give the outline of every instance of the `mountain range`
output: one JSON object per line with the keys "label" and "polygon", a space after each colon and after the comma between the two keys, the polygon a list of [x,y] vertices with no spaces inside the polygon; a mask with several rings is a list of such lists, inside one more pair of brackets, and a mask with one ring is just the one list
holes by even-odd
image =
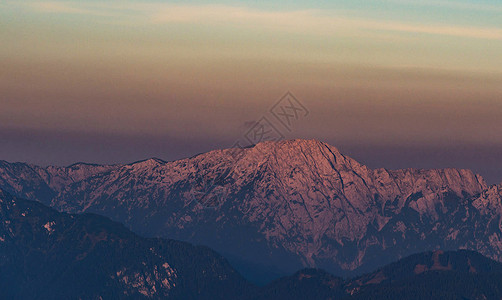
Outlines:
{"label": "mountain range", "polygon": [[60,211],[70,213],[93,213],[106,216],[143,236],[168,238],[206,245],[223,254],[239,272],[256,283],[262,283],[305,267],[321,268],[340,276],[362,274],[414,253],[439,249],[449,250],[472,249],[498,261],[502,260],[501,222],[502,185],[488,186],[481,176],[468,170],[448,169],[407,169],[401,170],[371,169],[344,155],[334,147],[315,140],[291,140],[274,142],[264,142],[248,148],[217,150],[180,160],[168,162],[158,159],[150,159],[130,164],[102,165],[79,163],[66,167],[42,167],[24,163],[0,162],[0,188],[18,197],[39,201]]}
{"label": "mountain range", "polygon": [[341,300],[364,299],[500,299],[502,295],[502,264],[471,251],[464,250],[447,252],[437,251],[415,254],[374,271],[352,279],[345,279],[334,276],[320,269],[303,269],[290,276],[278,279],[261,288],[248,282],[234,270],[224,258],[208,248],[173,240],[143,238],[105,217],[92,214],[74,214],[60,213],[38,202],[16,198],[0,189],[0,286],[2,299],[226,299],[259,300],[282,299],[322,299]]}

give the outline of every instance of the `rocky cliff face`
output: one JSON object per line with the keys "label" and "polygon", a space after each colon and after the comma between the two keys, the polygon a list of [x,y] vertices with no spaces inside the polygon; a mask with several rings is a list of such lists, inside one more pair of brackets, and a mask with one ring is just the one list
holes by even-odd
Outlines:
{"label": "rocky cliff face", "polygon": [[446,249],[469,248],[500,260],[502,256],[502,248],[500,227],[501,194],[496,186],[488,188],[483,179],[470,171],[453,169],[431,170],[406,169],[402,170],[371,169],[340,153],[336,148],[314,140],[294,140],[275,142],[265,142],[249,148],[218,150],[181,160],[170,162],[153,159],[125,165],[102,166],[79,164],[64,168],[53,167],[43,168],[21,164],[0,163],[0,187],[24,197],[41,199],[57,209],[70,212],[92,212],[105,215],[123,223],[142,234],[175,238],[208,245],[227,255],[246,272],[249,262],[255,269],[259,265],[268,265],[280,273],[293,271],[301,267],[322,267],[340,274],[346,271],[367,270],[415,252],[441,248]]}

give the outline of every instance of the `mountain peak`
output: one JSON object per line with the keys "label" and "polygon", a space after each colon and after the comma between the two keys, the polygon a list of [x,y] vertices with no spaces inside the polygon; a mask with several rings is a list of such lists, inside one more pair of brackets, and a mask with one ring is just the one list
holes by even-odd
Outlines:
{"label": "mountain peak", "polygon": [[261,143],[256,144],[256,146],[261,145],[272,145],[281,146],[285,145],[290,146],[310,146],[308,147],[317,146],[326,146],[327,144],[316,139],[288,139],[290,140],[269,141],[259,142]]}
{"label": "mountain peak", "polygon": [[265,150],[272,150],[284,148],[291,149],[306,150],[315,151],[322,148],[328,148],[332,151],[339,153],[338,149],[328,144],[315,139],[290,139],[292,140],[269,141],[265,141],[257,144],[253,147],[262,151]]}
{"label": "mountain peak", "polygon": [[316,165],[324,165],[328,169],[339,164],[347,164],[359,168],[361,165],[354,160],[341,154],[337,148],[317,140],[294,139],[292,140],[270,141],[261,142],[253,146],[244,148],[233,148],[213,151],[197,156],[206,159],[214,159],[221,153],[229,159],[232,164],[239,164],[249,166],[263,165],[265,163],[271,165],[280,164],[282,168],[289,169],[292,165],[310,168]]}
{"label": "mountain peak", "polygon": [[165,162],[164,160],[154,157],[148,159],[142,160],[129,164],[130,166],[141,167],[153,167],[166,164],[166,160]]}

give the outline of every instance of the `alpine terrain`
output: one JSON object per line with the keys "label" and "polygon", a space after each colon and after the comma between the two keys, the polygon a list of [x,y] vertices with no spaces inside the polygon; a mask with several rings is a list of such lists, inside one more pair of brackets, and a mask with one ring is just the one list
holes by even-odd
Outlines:
{"label": "alpine terrain", "polygon": [[255,286],[245,280],[220,256],[207,248],[173,240],[143,238],[129,231],[123,226],[104,217],[91,214],[68,214],[58,212],[38,202],[20,199],[0,190],[0,277],[1,299],[195,299],[286,300],[323,299],[337,300],[368,299],[382,300],[387,299],[500,299],[502,295],[502,264],[485,257],[478,253],[465,250],[445,252],[441,251],[418,253],[356,278],[346,279],[334,276],[321,269],[303,269],[290,276],[280,278],[262,287]]}
{"label": "alpine terrain", "polygon": [[80,163],[65,167],[41,167],[23,163],[0,162],[0,187],[16,196],[39,201],[60,211],[71,213],[97,213],[122,223],[140,235],[171,238],[209,246],[225,256],[243,275],[257,282],[292,273],[303,267],[323,268],[338,275],[360,274],[414,253],[437,249],[454,250],[463,248],[474,250],[496,260],[502,260],[501,222],[502,206],[502,185],[487,186],[482,177],[468,170],[448,169],[407,169],[401,170],[371,169],[342,154],[334,147],[315,140],[291,140],[275,142],[264,142],[248,148],[218,150],[171,162],[153,159],[122,165],[96,165]]}

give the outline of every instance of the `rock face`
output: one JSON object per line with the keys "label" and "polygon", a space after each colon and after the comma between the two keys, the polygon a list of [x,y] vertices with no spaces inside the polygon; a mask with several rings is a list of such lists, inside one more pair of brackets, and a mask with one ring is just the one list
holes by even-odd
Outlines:
{"label": "rock face", "polygon": [[[344,276],[351,271],[367,271],[415,252],[437,249],[471,248],[497,260],[502,260],[501,216],[502,211],[500,187],[494,186],[489,188],[481,177],[468,170],[447,169],[437,170],[406,169],[402,170],[371,169],[340,153],[335,147],[313,140],[292,140],[260,143],[251,148],[218,150],[173,162],[151,159],[131,164],[107,166],[77,164],[66,168],[58,167],[42,168],[25,164],[0,162],[0,186],[13,194],[31,199],[39,199],[57,209],[68,212],[91,212],[101,214],[123,223],[140,234],[173,238],[207,245],[226,255],[243,273],[252,277],[254,272],[265,271],[269,274],[284,274],[302,267],[320,267]],[[259,266],[272,266],[268,270]]]}
{"label": "rock face", "polygon": [[123,226],[104,217],[90,214],[80,215],[71,215],[60,213],[37,202],[14,198],[0,189],[0,286],[3,299],[181,299],[234,299],[247,291],[248,285],[243,278],[233,270],[225,259],[205,247],[196,247],[180,241],[142,238],[131,232]]}

